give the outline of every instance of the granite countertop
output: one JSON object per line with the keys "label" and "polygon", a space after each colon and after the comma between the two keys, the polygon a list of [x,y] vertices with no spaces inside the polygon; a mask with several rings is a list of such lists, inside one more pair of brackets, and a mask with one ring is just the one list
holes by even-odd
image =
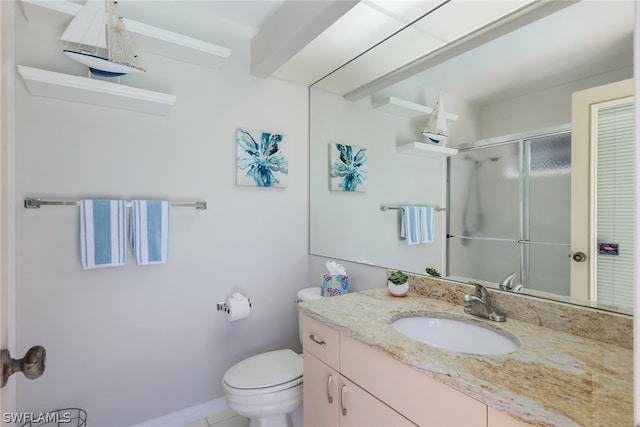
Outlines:
{"label": "granite countertop", "polygon": [[[633,426],[633,350],[512,319],[499,323],[464,314],[462,306],[410,293],[404,298],[393,297],[383,288],[305,302],[298,305],[301,312],[389,355],[483,403],[535,425],[554,426]],[[390,324],[394,319],[412,315],[439,316],[464,319],[474,323],[480,323],[493,329],[517,337],[520,347],[513,353],[498,355],[470,355],[441,350],[408,338],[395,330]]]}

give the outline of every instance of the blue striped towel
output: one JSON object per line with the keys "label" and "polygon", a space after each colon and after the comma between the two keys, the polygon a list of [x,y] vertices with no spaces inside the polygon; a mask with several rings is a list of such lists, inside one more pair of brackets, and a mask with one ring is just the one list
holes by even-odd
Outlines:
{"label": "blue striped towel", "polygon": [[131,204],[130,239],[131,246],[138,265],[163,264],[167,262],[170,205],[169,201],[133,200]]}
{"label": "blue striped towel", "polygon": [[80,233],[81,261],[83,269],[91,269],[103,267],[120,266],[124,265],[126,260],[125,207],[124,200],[80,200]]}
{"label": "blue striped towel", "polygon": [[400,237],[406,239],[406,243],[409,245],[433,242],[434,238],[434,208],[428,207],[404,206],[402,209]]}

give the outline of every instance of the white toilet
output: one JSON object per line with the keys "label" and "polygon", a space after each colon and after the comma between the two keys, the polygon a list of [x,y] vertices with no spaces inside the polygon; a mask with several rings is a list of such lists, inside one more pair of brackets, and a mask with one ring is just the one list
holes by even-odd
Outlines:
{"label": "white toilet", "polygon": [[[259,354],[248,358],[236,364],[227,370],[223,378],[222,384],[227,404],[235,413],[250,419],[250,427],[293,427],[292,414],[301,408],[302,400],[303,365],[302,356],[289,349],[284,349]],[[298,291],[298,302],[321,298],[319,286]],[[299,334],[302,344],[302,316],[299,314]]]}

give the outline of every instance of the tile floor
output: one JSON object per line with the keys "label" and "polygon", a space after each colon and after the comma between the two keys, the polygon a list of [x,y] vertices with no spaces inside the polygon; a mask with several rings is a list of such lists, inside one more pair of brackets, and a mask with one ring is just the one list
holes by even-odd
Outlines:
{"label": "tile floor", "polygon": [[229,410],[194,422],[188,424],[182,427],[249,427],[249,419],[237,415],[232,411]]}

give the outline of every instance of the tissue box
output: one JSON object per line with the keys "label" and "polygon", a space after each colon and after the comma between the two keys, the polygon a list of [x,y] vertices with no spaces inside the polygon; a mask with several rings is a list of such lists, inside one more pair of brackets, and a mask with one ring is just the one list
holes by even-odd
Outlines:
{"label": "tissue box", "polygon": [[348,275],[338,275],[324,274],[321,289],[321,296],[328,297],[346,294],[348,293]]}

